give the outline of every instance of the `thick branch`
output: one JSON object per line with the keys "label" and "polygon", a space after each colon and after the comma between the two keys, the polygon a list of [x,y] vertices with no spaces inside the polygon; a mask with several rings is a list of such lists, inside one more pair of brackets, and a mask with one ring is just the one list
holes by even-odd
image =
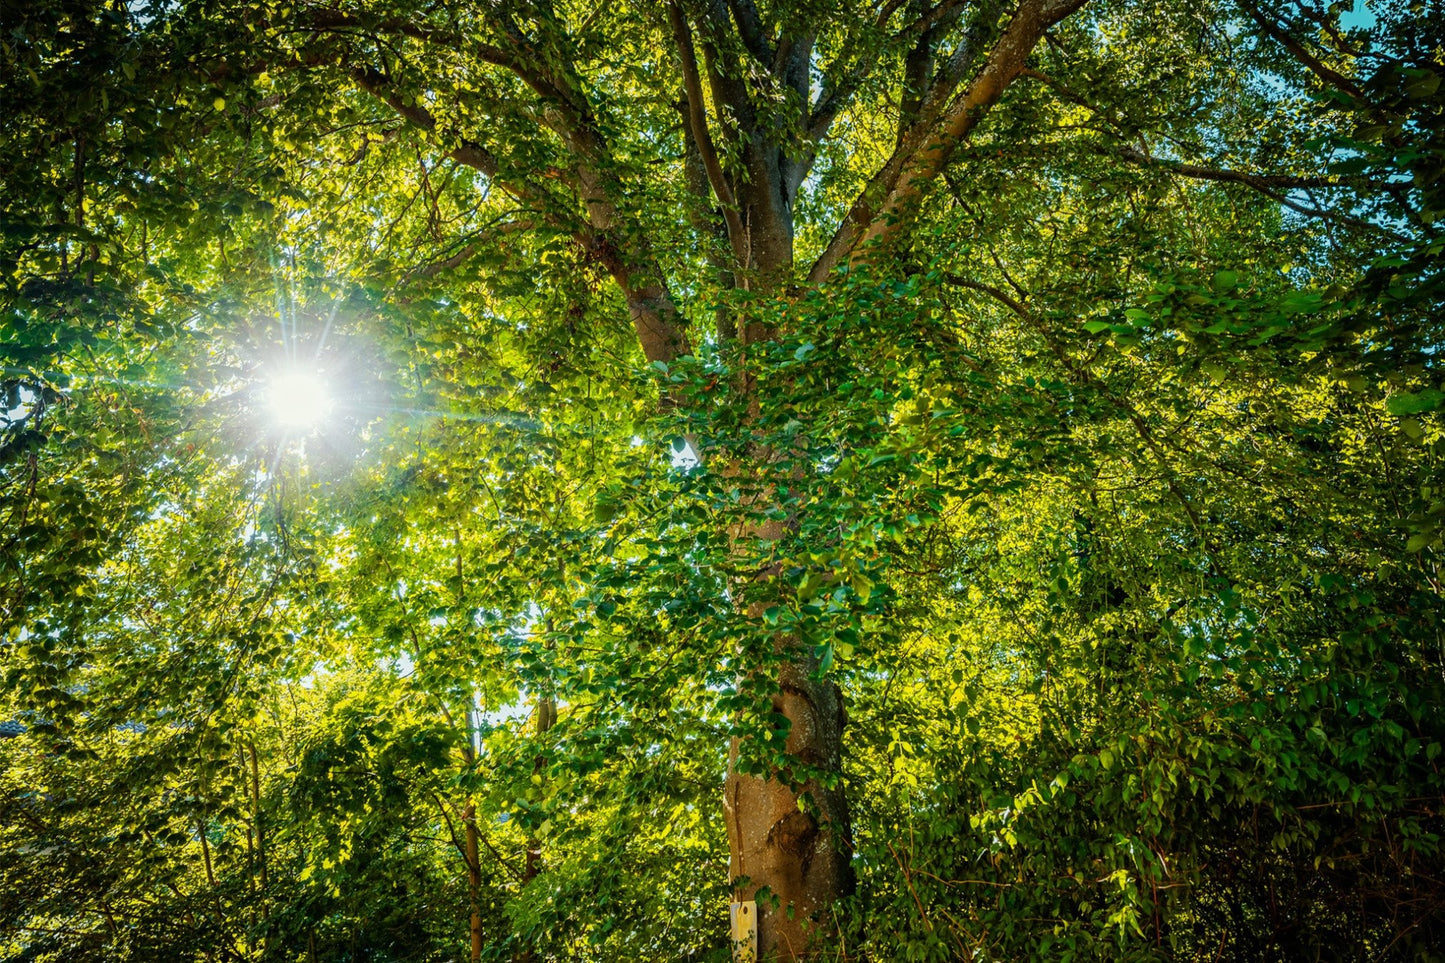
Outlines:
{"label": "thick branch", "polygon": [[728,5],[731,10],[741,38],[751,54],[761,62],[767,62],[770,58],[769,45],[763,25],[754,0],[728,0]]}
{"label": "thick branch", "polygon": [[896,146],[901,145],[906,132],[916,119],[928,93],[934,58],[934,49],[937,39],[935,29],[930,28],[920,34],[904,59],[903,88],[901,94]]}
{"label": "thick branch", "polygon": [[403,18],[372,19],[349,15],[337,10],[316,10],[309,15],[308,28],[320,32],[344,32],[392,34],[416,40],[427,46],[444,48],[464,58],[503,68],[513,74],[542,99],[544,107],[539,116],[546,125],[564,138],[575,151],[594,157],[600,156],[601,142],[595,131],[588,105],[575,91],[578,87],[574,77],[558,77],[555,70],[550,71],[524,36],[511,25],[499,25],[513,49],[475,41],[457,34],[432,28]]}
{"label": "thick branch", "polygon": [[932,110],[926,110],[883,168],[877,173],[849,211],[830,243],[809,272],[809,280],[818,284],[844,259],[865,260],[867,245],[887,243],[909,225],[928,188],[940,174],[964,138],[968,136],[1024,68],[1028,56],[1048,28],[1083,5],[1086,0],[1060,0],[1051,4],[1040,0],[1024,0],[989,55],[981,71],[965,91],[954,99],[935,122]]}
{"label": "thick branch", "polygon": [[[353,79],[365,91],[388,105],[415,127],[430,132],[435,131],[437,123],[431,112],[418,103],[405,100],[393,88],[391,81],[381,73],[372,68],[359,68],[352,72]],[[483,146],[463,138],[459,138],[459,145],[448,151],[447,156],[486,175],[490,179],[496,180],[500,167],[497,158]],[[537,191],[513,184],[499,184],[517,199],[536,199]]]}
{"label": "thick branch", "polygon": [[704,98],[689,26],[677,2],[669,2],[668,16],[680,57],[687,100],[688,120],[693,142],[706,172],[709,183],[721,207],[726,224],[730,243],[739,267],[746,267],[747,258],[745,230],[738,212],[736,199],[727,181],[708,128]]}
{"label": "thick branch", "polygon": [[[670,360],[688,351],[687,339],[680,328],[678,314],[655,266],[635,271],[635,259],[627,257],[614,239],[618,216],[615,206],[608,199],[586,165],[581,168],[580,198],[588,209],[589,226],[575,230],[577,241],[605,267],[623,293],[642,348],[649,361]],[[542,189],[518,179],[502,178],[498,159],[482,145],[462,138],[460,145],[448,151],[447,156],[480,171],[517,200],[528,202],[550,212],[562,207]],[[404,100],[381,73],[369,68],[353,71],[353,77],[361,88],[384,102],[421,130],[434,131],[437,125],[435,117],[422,105]]]}
{"label": "thick branch", "polygon": [[745,142],[754,134],[755,110],[745,85],[740,79],[730,76],[721,65],[730,62],[730,55],[723,42],[730,33],[729,16],[723,0],[709,0],[703,4],[699,27],[700,40],[707,68],[710,91],[715,108],[721,120],[725,108],[740,129],[740,138]]}

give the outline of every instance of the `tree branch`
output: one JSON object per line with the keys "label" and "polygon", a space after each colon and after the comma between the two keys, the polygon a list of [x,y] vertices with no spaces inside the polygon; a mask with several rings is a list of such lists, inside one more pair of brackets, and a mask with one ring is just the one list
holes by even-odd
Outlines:
{"label": "tree branch", "polygon": [[1409,240],[1407,236],[1381,225],[1344,213],[1307,205],[1293,199],[1280,191],[1315,187],[1338,188],[1353,186],[1330,178],[1259,175],[1236,171],[1216,169],[1155,158],[1133,148],[1123,147],[1119,152],[1126,160],[1140,165],[1154,167],[1175,175],[1193,179],[1237,183],[1250,187],[1281,205],[1306,216],[1335,221],[1405,242]]}
{"label": "tree branch", "polygon": [[739,214],[736,200],[722,168],[708,128],[704,98],[692,43],[691,32],[684,15],[677,2],[669,2],[667,6],[669,20],[680,57],[686,95],[689,127],[694,145],[702,162],[714,194],[718,200],[726,223],[729,240],[738,266],[745,269],[747,262],[746,233]]}
{"label": "tree branch", "polygon": [[1355,99],[1363,102],[1365,97],[1361,89],[1346,77],[1324,64],[1310,53],[1271,17],[1266,17],[1252,0],[1239,0],[1239,5],[1260,27],[1266,34],[1286,48],[1290,53],[1322,81]]}
{"label": "tree branch", "polygon": [[[451,270],[459,266],[476,253],[486,233],[485,229],[474,232],[461,239],[461,247],[449,255],[417,266],[410,271],[411,276],[432,277],[444,271]],[[496,234],[504,235],[520,231],[535,229],[537,221],[526,218],[493,225]]]}
{"label": "tree branch", "polygon": [[1024,68],[1028,56],[1050,26],[1081,7],[1087,0],[1064,0],[1048,4],[1040,0],[1023,0],[999,38],[974,81],[936,117],[933,105],[950,94],[946,86],[935,92],[911,131],[853,204],[828,245],[809,271],[808,280],[819,284],[843,259],[863,260],[867,245],[889,243],[912,219],[928,188],[943,170],[963,139],[973,130]]}
{"label": "tree branch", "polygon": [[1202,521],[1196,509],[1182,491],[1179,472],[1170,461],[1146,420],[1129,402],[1111,390],[1105,381],[1077,362],[1052,338],[1043,321],[1023,304],[998,288],[949,273],[943,278],[948,284],[982,293],[1005,305],[1021,320],[1030,326],[1064,368],[1117,407],[1131,423],[1163,472],[1166,486],[1184,511],[1215,574],[1220,573],[1215,559],[1216,553],[1205,533]]}
{"label": "tree branch", "polygon": [[708,0],[702,7],[702,14],[699,19],[699,34],[708,74],[709,87],[715,109],[721,121],[725,107],[730,112],[732,120],[739,125],[742,139],[746,141],[754,131],[755,111],[744,83],[728,76],[719,65],[729,60],[721,42],[730,32],[729,14],[723,0]]}
{"label": "tree branch", "polygon": [[732,13],[740,37],[751,54],[761,62],[767,63],[772,57],[766,34],[754,0],[728,0],[728,6]]}
{"label": "tree branch", "polygon": [[[571,227],[579,244],[606,268],[623,293],[639,341],[649,361],[670,360],[689,350],[687,340],[678,324],[678,315],[655,264],[638,271],[634,268],[639,259],[627,257],[614,238],[619,214],[601,187],[600,178],[585,163],[579,167],[578,197],[588,210],[588,225]],[[503,177],[499,160],[481,144],[460,137],[461,143],[447,152],[448,157],[480,171],[518,201],[527,202],[545,212],[549,221],[555,217],[551,212],[565,209],[567,205],[539,186],[530,184],[519,178]],[[426,131],[436,131],[437,120],[423,105],[401,99],[386,76],[371,68],[353,70],[353,77],[361,88],[386,103],[415,126]]]}
{"label": "tree branch", "polygon": [[1127,161],[1141,166],[1157,168],[1186,178],[1243,184],[1261,190],[1310,188],[1344,188],[1356,185],[1332,177],[1322,176],[1274,175],[1252,173],[1185,163],[1156,157],[1136,148],[1124,146],[1119,149],[1119,154]]}
{"label": "tree branch", "polygon": [[[808,139],[817,142],[825,136],[832,123],[846,106],[882,53],[890,47],[891,43],[880,42],[870,44],[854,66],[837,82],[826,82],[810,112],[805,128]],[[967,4],[967,0],[944,0],[892,36],[891,41],[905,41],[942,23],[946,18],[959,14]],[[906,0],[888,0],[880,10],[872,26],[872,33],[880,32]]]}
{"label": "tree branch", "polygon": [[[394,91],[392,81],[379,71],[369,67],[353,69],[352,78],[364,91],[385,103],[415,127],[430,132],[436,131],[437,121],[428,109],[413,101],[409,102]],[[496,179],[501,166],[493,154],[481,145],[463,138],[459,138],[460,144],[448,152],[447,156],[486,175],[490,179]],[[503,186],[510,193],[514,193],[514,188]]]}

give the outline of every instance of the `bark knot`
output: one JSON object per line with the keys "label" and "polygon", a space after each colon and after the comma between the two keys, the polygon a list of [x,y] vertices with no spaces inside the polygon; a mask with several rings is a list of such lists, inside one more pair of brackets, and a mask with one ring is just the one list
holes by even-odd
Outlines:
{"label": "bark knot", "polygon": [[806,858],[812,854],[813,842],[819,831],[817,821],[810,815],[800,811],[794,811],[777,820],[769,830],[767,838],[768,843],[795,857]]}

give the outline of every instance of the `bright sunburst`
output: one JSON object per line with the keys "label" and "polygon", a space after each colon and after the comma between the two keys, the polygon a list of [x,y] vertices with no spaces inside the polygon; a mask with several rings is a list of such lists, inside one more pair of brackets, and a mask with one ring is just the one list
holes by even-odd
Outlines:
{"label": "bright sunburst", "polygon": [[326,381],[319,371],[300,368],[294,368],[279,373],[272,378],[268,387],[268,404],[273,418],[283,427],[294,430],[307,429],[315,426],[332,410],[332,402]]}

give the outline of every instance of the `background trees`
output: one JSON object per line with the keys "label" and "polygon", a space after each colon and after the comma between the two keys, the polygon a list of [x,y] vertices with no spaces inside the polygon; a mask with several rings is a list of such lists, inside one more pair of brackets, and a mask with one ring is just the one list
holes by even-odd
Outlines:
{"label": "background trees", "polygon": [[[725,903],[762,888],[766,949],[886,958],[1428,956],[1440,941],[1439,244],[1440,19],[1423,5],[1024,3],[813,8],[738,3],[620,10],[565,5],[39,4],[5,14],[3,250],[5,284],[0,583],[7,716],[25,728],[3,750],[4,952],[15,959],[726,958]],[[296,366],[325,372],[334,401],[314,425],[275,419],[267,384]]]}

